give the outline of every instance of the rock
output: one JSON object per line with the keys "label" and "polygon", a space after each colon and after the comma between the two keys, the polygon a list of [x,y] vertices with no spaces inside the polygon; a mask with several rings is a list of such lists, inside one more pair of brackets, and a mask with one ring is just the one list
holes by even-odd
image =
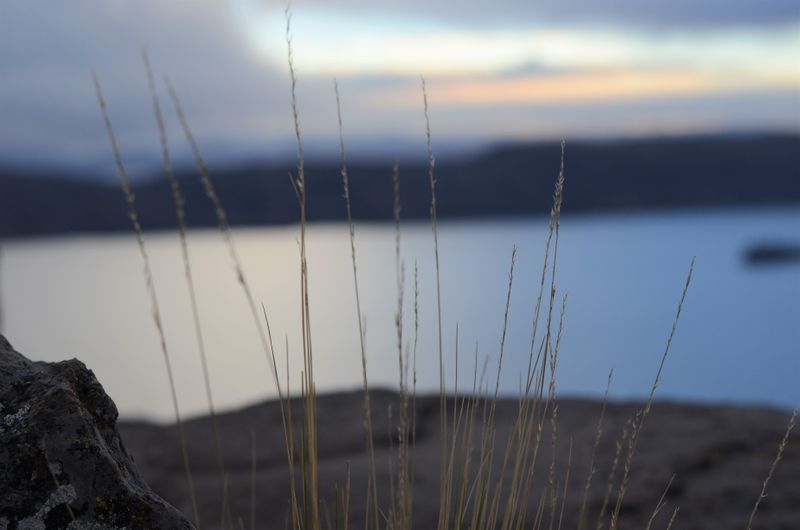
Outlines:
{"label": "rock", "polygon": [[157,496],[144,481],[124,445],[116,427],[118,411],[91,371],[76,359],[55,363],[33,362],[14,350],[7,340],[0,334],[0,530],[10,529],[31,530],[58,528],[134,528],[189,529],[193,526],[174,508]]}

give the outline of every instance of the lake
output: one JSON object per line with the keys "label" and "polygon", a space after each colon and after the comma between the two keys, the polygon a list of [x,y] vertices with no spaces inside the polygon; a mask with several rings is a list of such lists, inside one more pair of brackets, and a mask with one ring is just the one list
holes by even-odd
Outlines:
{"label": "lake", "polygon": [[[641,398],[649,392],[673,319],[692,256],[697,256],[695,274],[657,396],[664,399],[724,402],[751,402],[790,407],[800,404],[800,264],[748,265],[743,256],[751,245],[766,242],[799,242],[800,210],[784,208],[563,216],[556,283],[568,297],[557,376],[557,391],[563,395],[602,396],[609,369],[615,369],[611,393],[614,399]],[[165,370],[133,234],[28,240],[3,243],[0,267],[3,331],[16,349],[37,360],[56,361],[76,356],[92,368],[124,416],[170,421],[172,414]],[[516,394],[530,347],[530,329],[543,257],[547,218],[532,218],[440,222],[440,241],[443,326],[448,385],[454,387],[456,328],[458,324],[459,388],[471,385],[476,348],[480,365],[490,355],[488,378],[493,381],[506,295],[511,249],[519,247],[501,388],[505,394]],[[218,230],[191,231],[189,243],[217,408],[228,409],[276,395],[271,371]],[[311,315],[317,392],[357,388],[361,383],[361,363],[347,226],[341,223],[309,226],[308,249]],[[234,229],[234,237],[255,296],[267,309],[283,373],[286,346],[295,390],[301,367],[298,226]],[[393,224],[358,224],[355,232],[370,381],[373,386],[396,385],[398,373],[394,316],[397,303]],[[177,234],[168,232],[146,234],[181,406],[186,415],[203,414],[206,402]],[[402,251],[405,267],[405,339],[413,339],[413,269],[419,269],[418,389],[435,391],[439,381],[433,241],[429,222],[403,222]]]}

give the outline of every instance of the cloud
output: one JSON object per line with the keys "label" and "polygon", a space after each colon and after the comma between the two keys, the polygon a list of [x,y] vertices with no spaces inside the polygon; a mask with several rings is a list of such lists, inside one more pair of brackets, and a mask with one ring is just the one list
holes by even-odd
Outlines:
{"label": "cloud", "polygon": [[[747,132],[763,130],[766,121],[772,130],[797,131],[797,117],[786,110],[800,106],[800,94],[797,90],[755,89],[745,91],[715,92],[688,94],[681,98],[653,96],[649,98],[611,99],[590,104],[578,101],[542,102],[530,102],[502,105],[444,104],[438,99],[432,99],[431,116],[435,138],[468,141],[533,140],[565,137],[569,139],[692,134],[715,132]],[[393,112],[398,121],[414,122],[415,114],[397,107]]]}
{"label": "cloud", "polygon": [[[675,2],[619,0],[603,2],[500,0],[494,3],[406,0],[343,0],[335,5],[317,0],[296,0],[294,30],[300,114],[310,153],[335,153],[336,119],[331,77],[339,75],[345,113],[345,130],[355,152],[423,149],[418,73],[428,76],[439,143],[446,144],[473,138],[492,140],[493,135],[522,137],[638,133],[676,128],[674,116],[683,116],[680,127],[785,127],[787,120],[786,103],[797,104],[795,75],[791,91],[774,73],[797,71],[799,8],[796,0]],[[283,2],[120,0],[55,2],[28,0],[0,5],[0,162],[30,165],[59,165],[113,175],[113,163],[88,72],[94,67],[101,79],[126,162],[140,174],[159,165],[159,145],[139,50],[147,46],[157,75],[169,74],[177,88],[201,148],[212,165],[249,158],[290,156],[294,140],[287,69]],[[167,112],[173,151],[179,162],[190,158],[173,116]],[[630,99],[632,85],[655,109]],[[701,112],[699,101],[714,111]],[[163,104],[170,109],[162,86]],[[612,114],[616,126],[606,126]]]}
{"label": "cloud", "polygon": [[[582,25],[600,23],[620,26],[633,25],[655,28],[724,27],[761,26],[800,21],[800,4],[795,0],[571,0],[496,0],[490,3],[453,0],[385,0],[378,2],[371,0],[338,0],[335,8],[364,13],[394,13],[472,23],[478,26],[533,23]],[[330,8],[330,0],[296,0],[294,4],[297,10],[309,8]]]}
{"label": "cloud", "polygon": [[[0,88],[0,147],[7,160],[19,152],[24,159],[35,152],[36,161],[59,161],[78,166],[95,164],[110,157],[90,77],[90,69],[95,69],[102,83],[124,153],[129,159],[152,158],[146,153],[158,154],[157,138],[140,51],[147,46],[158,76],[168,73],[182,97],[189,118],[201,143],[240,145],[242,150],[269,143],[265,140],[288,124],[288,85],[282,71],[256,54],[244,37],[235,17],[222,2],[162,2],[155,0],[131,2],[93,2],[82,0],[67,3],[35,1],[4,4],[0,12],[0,63],[4,75]],[[178,132],[173,119],[171,130]]]}
{"label": "cloud", "polygon": [[[636,28],[529,26],[524,28],[484,29],[440,28],[424,30],[424,20],[415,26],[411,22],[388,27],[388,22],[376,23],[373,19],[355,16],[344,21],[318,14],[312,15],[294,15],[295,48],[299,66],[312,72],[331,75],[353,75],[371,73],[402,75],[496,75],[517,70],[561,71],[571,69],[637,67],[692,67],[713,69],[780,70],[797,63],[797,48],[800,44],[800,23],[773,28],[725,29],[698,31],[672,31],[655,34]],[[257,47],[273,61],[279,61],[280,29],[273,23],[260,28]],[[342,28],[342,36],[335,32]]]}
{"label": "cloud", "polygon": [[[621,70],[558,75],[517,77],[509,79],[467,79],[447,81],[432,85],[428,96],[441,105],[492,105],[497,107],[527,103],[568,102],[590,104],[600,101],[673,97],[677,99],[687,96],[717,93],[740,92],[750,90],[784,86],[787,90],[800,88],[800,76],[778,80],[742,78],[738,76],[688,70]],[[389,106],[412,106],[418,104],[418,90],[406,89],[395,91],[385,91],[376,96],[380,103]]]}

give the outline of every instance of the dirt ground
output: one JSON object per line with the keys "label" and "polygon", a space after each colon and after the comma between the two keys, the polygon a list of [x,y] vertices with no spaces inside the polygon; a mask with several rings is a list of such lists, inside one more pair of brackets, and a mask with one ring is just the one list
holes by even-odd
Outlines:
{"label": "dirt ground", "polygon": [[[644,528],[670,479],[675,476],[652,528],[665,528],[676,507],[680,508],[672,528],[706,530],[744,528],[784,433],[791,412],[758,407],[698,405],[656,402],[645,426],[632,467],[631,482],[622,506],[620,528]],[[279,405],[275,402],[267,402],[218,416],[231,513],[236,526],[251,528],[251,497],[255,493],[255,525],[259,528],[284,528],[288,511],[288,471]],[[367,461],[362,416],[363,394],[357,392],[318,396],[319,476],[324,511],[333,512],[334,485],[343,486],[348,462],[351,472],[351,527],[362,527],[366,489]],[[187,515],[192,513],[175,427],[136,422],[121,422],[119,427],[125,443],[147,481],[163,497]],[[571,442],[572,454],[562,528],[575,528],[587,475],[601,404],[591,400],[559,399],[556,454],[558,484],[563,487]],[[434,528],[438,511],[439,469],[439,397],[424,397],[418,399],[414,492],[414,528]],[[754,529],[800,529],[800,434],[795,429],[755,519]],[[210,418],[199,418],[184,422],[203,529],[219,527],[223,492],[214,453]],[[596,459],[596,470],[588,496],[590,529],[596,527],[618,438],[624,425],[642,403],[609,403]],[[389,507],[391,468],[397,449],[397,395],[378,390],[372,394],[379,493],[383,510]],[[546,483],[551,460],[550,433],[546,426],[530,498],[530,522]],[[518,408],[516,399],[498,403],[496,440],[504,444]],[[252,439],[255,443],[255,490],[252,486]]]}

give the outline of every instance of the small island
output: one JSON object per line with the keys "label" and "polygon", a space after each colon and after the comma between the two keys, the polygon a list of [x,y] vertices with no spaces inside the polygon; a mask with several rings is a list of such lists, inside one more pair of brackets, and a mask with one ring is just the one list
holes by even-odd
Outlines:
{"label": "small island", "polygon": [[748,265],[755,266],[792,263],[800,263],[800,243],[784,243],[776,242],[774,243],[765,243],[753,245],[746,250],[745,259]]}

